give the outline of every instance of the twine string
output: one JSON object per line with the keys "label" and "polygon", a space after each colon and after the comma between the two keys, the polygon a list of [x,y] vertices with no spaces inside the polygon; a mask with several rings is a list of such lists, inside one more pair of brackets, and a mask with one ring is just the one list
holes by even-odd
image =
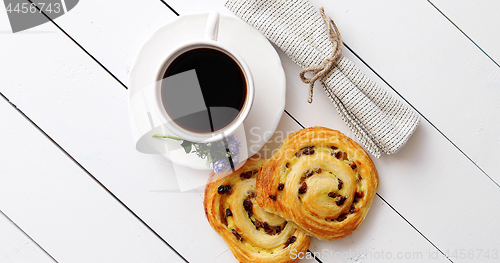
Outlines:
{"label": "twine string", "polygon": [[[304,83],[309,84],[309,93],[308,102],[312,104],[313,91],[314,83],[319,79],[325,76],[335,67],[342,56],[342,52],[343,44],[340,33],[336,25],[331,18],[326,16],[323,7],[319,8],[323,19],[327,26],[327,31],[329,38],[333,45],[332,54],[323,60],[321,64],[315,66],[304,68],[299,74],[301,79]],[[310,72],[314,74],[312,78],[305,77],[305,73]]]}

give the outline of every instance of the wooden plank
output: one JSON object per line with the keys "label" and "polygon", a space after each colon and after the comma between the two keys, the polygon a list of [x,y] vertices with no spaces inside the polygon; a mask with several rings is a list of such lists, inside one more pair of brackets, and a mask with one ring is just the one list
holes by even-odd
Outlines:
{"label": "wooden plank", "polygon": [[[183,262],[173,251],[103,189],[87,174],[37,130],[19,113],[0,96],[2,127],[0,159],[5,160],[0,168],[1,178],[1,186],[0,209],[4,212],[59,261],[100,261],[107,259],[126,262],[148,260],[155,261]],[[67,97],[64,90],[71,89],[70,83],[75,74],[85,79],[92,79],[92,74],[84,64],[64,64],[57,56],[62,56],[71,62],[73,55],[66,57],[66,50],[57,45],[62,42],[74,52],[85,58],[89,59],[51,24],[45,24],[29,31],[15,34],[0,34],[1,42],[6,44],[1,56],[3,60],[1,77],[2,85],[0,92],[13,91],[22,98],[33,99],[33,104],[49,108],[53,106],[39,101],[28,93],[23,93],[25,84],[32,88],[49,95],[53,92],[60,92],[54,96]],[[40,83],[57,75],[53,84],[62,89],[57,91]],[[56,115],[46,116],[64,130],[64,125]],[[8,31],[8,24],[1,24],[3,33]],[[120,85],[114,80],[110,79],[108,85]],[[31,76],[31,81],[25,83],[26,76]],[[102,71],[92,61],[91,65]],[[33,42],[39,45],[34,49]],[[63,226],[66,231],[59,231]],[[48,49],[54,53],[44,52]],[[68,138],[75,138],[68,134]]]}
{"label": "wooden plank", "polygon": [[498,64],[500,63],[500,51],[498,47],[500,44],[500,36],[496,33],[500,31],[500,18],[498,15],[498,10],[500,10],[500,2],[496,1],[481,1],[461,0],[457,1],[441,0],[431,0],[430,2],[452,22],[480,48]]}
{"label": "wooden plank", "polygon": [[[440,252],[409,224],[395,211],[380,196],[376,196],[369,212],[364,221],[353,234],[343,239],[332,241],[324,241],[313,238],[309,249],[318,258],[323,262],[379,262],[378,260],[385,259],[380,262],[393,262],[401,262],[402,259],[413,262],[425,262],[432,258],[434,262],[449,262]],[[283,139],[290,133],[296,131],[301,128],[298,124],[287,115],[284,115],[276,132],[260,153],[262,157],[269,158],[277,148]],[[386,182],[385,171],[379,169],[382,181]],[[331,122],[317,123],[333,128],[340,128],[337,126],[328,126]]]}
{"label": "wooden plank", "polygon": [[[119,85],[76,49],[72,50],[70,46],[49,45],[50,39],[41,45],[54,47],[43,50],[40,62],[37,56],[24,56],[20,53],[14,54],[21,62],[30,60],[33,67],[40,69],[39,75],[23,80],[20,88],[8,89],[8,94],[17,105],[21,108],[85,167],[120,198],[191,262],[201,262],[207,258],[216,258],[222,263],[233,256],[225,254],[227,247],[206,222],[201,204],[201,196],[195,193],[176,193],[175,178],[170,163],[152,156],[147,156],[134,152],[129,132],[125,102],[126,91],[119,88]],[[380,212],[372,212],[376,214],[373,218],[381,218],[403,230],[405,236],[394,232],[379,239],[375,248],[379,250],[390,250],[391,241],[396,240],[405,247],[417,247],[422,251],[429,250],[433,247],[423,239],[405,222],[395,213],[386,207]],[[286,134],[299,128],[289,117],[285,117],[267,149],[273,151]],[[38,78],[48,73],[60,62],[67,67],[41,82]],[[77,72],[69,79],[64,77],[70,72],[74,71],[74,67],[86,68],[90,71]],[[373,230],[385,228],[369,228],[368,233],[357,238],[366,239],[366,234],[375,238]],[[315,243],[315,248],[328,248],[332,244],[326,241],[324,245]],[[41,111],[38,105],[52,105]],[[20,80],[14,75],[12,84]],[[52,88],[52,95],[43,91]],[[22,47],[23,42],[17,42],[16,45]],[[66,94],[63,96],[54,96],[54,94]],[[215,244],[209,247],[202,244]],[[183,211],[178,213],[173,213],[169,211]],[[95,78],[87,78],[90,74]],[[122,163],[128,163],[125,168]],[[44,73],[45,67],[49,72]],[[10,74],[16,74],[13,70]]]}
{"label": "wooden plank", "polygon": [[167,246],[69,158],[13,107],[4,98],[0,98],[0,117],[4,126],[0,131],[0,144],[4,150],[0,151],[0,160],[7,160],[2,162],[0,182],[0,208],[22,229],[27,233],[57,261],[64,262],[184,262]]}
{"label": "wooden plank", "polygon": [[425,1],[336,1],[313,0],[312,4],[317,7],[324,6],[326,11],[335,21],[341,31],[344,42],[353,50],[407,100],[414,106],[467,155],[498,183],[500,179],[500,174],[495,172],[495,165],[500,159],[500,128],[498,120],[500,116],[500,106],[497,102],[500,98],[500,68],[487,57],[429,3]]}
{"label": "wooden plank", "polygon": [[[341,31],[344,42],[358,54],[394,88],[426,117],[490,176],[499,183],[500,177],[495,171],[494,164],[500,160],[500,155],[496,154],[500,149],[500,126],[496,120],[500,118],[500,106],[496,103],[500,98],[500,69],[430,4],[424,1],[414,1],[407,4],[400,1],[367,2],[361,1],[336,1],[312,0],[312,4],[317,7],[324,6],[328,15],[332,16]],[[490,34],[500,24],[494,22],[499,19],[495,12],[497,3],[477,3],[469,1],[454,2],[446,1],[438,1],[439,5],[445,4],[453,7],[452,13],[457,13],[453,19],[467,19],[460,23],[471,28],[467,32],[475,32],[480,39],[488,39],[489,50],[497,51],[498,36]],[[209,9],[226,12],[223,0],[205,1],[195,6],[195,0],[186,1],[170,0],[169,4],[181,14]],[[492,30],[480,30],[483,28],[491,28]],[[473,114],[479,111],[486,114]]]}
{"label": "wooden plank", "polygon": [[0,262],[20,263],[29,262],[38,262],[43,263],[56,262],[46,253],[11,221],[2,213],[0,213],[0,233],[2,233],[0,239]]}
{"label": "wooden plank", "polygon": [[[28,36],[8,44],[21,50],[28,47],[31,41],[36,41],[44,48],[34,55],[21,52],[10,52],[11,59],[16,58],[19,64],[29,63],[37,69],[33,75],[23,78],[19,68],[4,68],[8,85],[2,91],[56,141],[153,228],[158,233],[191,262],[206,262],[207,258],[220,262],[235,262],[224,243],[210,227],[203,215],[202,196],[196,193],[178,193],[172,164],[155,156],[142,155],[136,152],[133,146],[129,126],[126,105],[126,91],[113,79],[62,36],[56,33],[47,36]],[[392,247],[391,240],[400,240],[396,243],[409,245],[403,241],[410,241],[422,251],[433,248],[395,213],[381,206],[383,210],[373,209],[374,218],[396,225],[406,234],[402,235],[394,232],[381,238],[374,248],[381,250],[388,250]],[[289,117],[284,117],[279,127],[281,133],[276,133],[272,143],[266,148],[273,151],[286,134],[299,128]],[[366,235],[373,236],[375,232],[368,231]],[[321,244],[315,244],[315,248],[321,248]]]}
{"label": "wooden plank", "polygon": [[[377,63],[375,68],[380,74],[379,67],[382,71],[384,79],[396,79],[400,81],[394,87],[420,111],[434,123],[438,120],[437,128],[445,127],[445,135],[451,134],[449,138],[456,139],[458,135],[469,140],[459,140],[459,146],[466,147],[466,153],[483,151],[480,158],[490,158],[491,166],[498,157],[495,153],[496,145],[490,145],[491,141],[497,141],[498,129],[491,116],[477,116],[463,106],[464,101],[477,112],[499,106],[488,96],[496,97],[498,93],[474,94],[467,89],[478,80],[481,84],[491,74],[496,75],[497,69],[483,54],[468,46],[468,40],[459,34],[453,34],[453,30],[442,17],[433,15],[434,11],[427,6],[414,3],[410,5],[392,2],[363,3],[371,6],[362,8],[359,2],[352,3],[338,2],[316,2],[316,6],[325,6],[332,14],[343,33],[344,39],[348,45],[356,51],[370,49],[372,53],[366,53],[368,58],[372,58],[381,51],[386,51],[385,57],[373,59]],[[488,188],[488,200],[497,194],[498,188],[465,158],[425,120],[408,145],[400,153],[377,160],[382,173],[391,176],[402,174],[406,176],[382,180],[380,193],[403,216],[445,253],[451,254],[459,248],[486,249],[490,251],[499,245],[493,241],[492,231],[498,231],[493,220],[480,227],[466,223],[457,222],[456,217],[471,222],[479,212],[482,218],[491,218],[491,214],[481,205],[475,207],[467,206],[467,210],[453,211],[455,204],[443,208],[443,203],[454,204],[460,197],[462,192],[473,193],[472,196],[484,196],[483,187]],[[312,106],[306,103],[307,94],[306,87],[296,79],[300,70],[280,52],[287,76],[287,110],[306,126],[322,125],[348,131],[326,96],[317,95]],[[471,73],[451,55],[439,56],[435,49],[450,55],[449,47],[458,44],[457,53],[459,49],[474,64],[488,64],[485,74],[473,69]],[[441,81],[441,90],[432,90],[433,86],[410,90],[403,80],[409,78],[415,78],[414,75],[422,76],[429,75],[433,81]],[[432,49],[418,41],[413,44],[414,33],[424,31],[439,45],[432,45],[430,39],[424,36],[422,40],[430,43]],[[486,137],[468,136],[476,128],[466,124],[472,118],[477,118],[472,124],[483,125]],[[434,225],[429,225],[428,220],[419,213],[424,210],[431,211],[434,216],[443,220]],[[430,65],[416,52],[408,52],[422,46],[421,50],[436,55],[424,58],[431,61]],[[475,183],[479,181],[483,190],[471,190],[466,181],[472,177]],[[377,50],[372,49],[371,43],[376,40],[373,31],[377,34],[385,33],[381,39]],[[363,63],[347,50],[345,54],[359,65]],[[461,161],[460,168],[440,168],[443,163],[456,165]],[[383,59],[400,62],[398,66],[388,67]],[[464,119],[450,118],[454,121],[437,115],[457,116],[457,112]],[[370,77],[389,89],[378,77],[371,72]],[[484,101],[483,105],[471,104],[466,98],[471,98],[475,101]],[[367,21],[374,23],[368,29],[360,30],[362,26],[366,27]],[[400,57],[411,57],[409,65]],[[461,91],[451,93],[451,99],[447,99],[449,93],[455,88]],[[440,35],[448,36],[448,31],[454,36],[451,40]],[[381,46],[381,43],[391,43],[390,48]],[[457,120],[462,126],[460,130],[455,128]],[[389,30],[397,30],[398,34],[392,36]],[[457,257],[454,261],[459,262],[467,259]],[[397,44],[402,43],[393,50],[392,41]],[[478,85],[479,89],[490,88],[485,85]],[[350,45],[350,39],[355,39],[356,44]],[[394,24],[390,20],[394,19],[402,23]],[[427,180],[437,184],[428,186]],[[426,195],[422,196],[421,189],[425,189]],[[370,72],[368,68],[362,67],[364,72]],[[458,83],[454,78],[468,84]],[[446,82],[440,80],[444,74]],[[383,14],[376,13],[384,8]],[[446,101],[445,108],[440,101]],[[419,93],[433,94],[423,96]],[[357,12],[353,16],[352,9]],[[469,240],[471,234],[474,241]]]}
{"label": "wooden plank", "polygon": [[[343,40],[353,50],[407,100],[474,162],[498,183],[500,179],[500,174],[495,173],[495,165],[500,159],[500,124],[496,120],[500,119],[500,106],[496,101],[500,100],[500,69],[429,3],[424,1],[414,1],[404,4],[400,1],[365,2],[361,1],[336,1],[312,0],[312,4],[317,7],[325,7],[326,13],[334,19],[341,31]],[[492,22],[499,18],[494,13],[492,4],[480,4],[477,9],[470,7],[473,3],[465,4],[462,8],[454,2],[449,4],[460,10],[476,10],[460,17],[476,21],[482,25],[499,24]],[[224,0],[205,1],[195,6],[195,0],[186,1],[170,0],[169,4],[179,13],[198,12],[208,9],[228,13],[227,9],[223,7]],[[491,32],[476,26],[474,32]],[[496,36],[488,38],[492,44],[498,43]],[[307,94],[300,87],[300,99]],[[315,99],[319,96],[326,96],[317,91]],[[485,9],[492,10],[485,13]]]}
{"label": "wooden plank", "polygon": [[[108,109],[106,114],[104,116],[107,117],[111,116],[111,120],[118,115],[116,113],[112,113],[117,110],[115,108],[125,107],[119,103],[107,106],[105,105],[111,101],[112,96],[117,96],[111,92],[104,95],[105,100],[102,96],[97,99],[88,98],[91,96],[82,93],[70,94],[66,93],[65,97],[57,99],[49,98],[51,96],[42,96],[43,94],[38,93],[35,91],[30,91],[30,94],[36,95],[40,97],[44,101],[46,101],[46,105],[54,105],[53,101],[57,102],[55,107],[52,109],[44,109],[44,113],[52,114],[52,116],[59,116],[60,120],[64,120],[58,123],[68,122],[67,126],[72,126],[72,128],[63,127],[66,129],[63,133],[62,131],[56,131],[62,127],[53,120],[50,120],[41,113],[36,113],[41,110],[36,107],[28,106],[33,103],[33,99],[29,100],[31,99],[22,96],[18,96],[14,90],[12,90],[11,94],[14,94],[17,99],[24,102],[23,107],[26,108],[30,108],[30,116],[37,114],[37,120],[43,122],[45,126],[51,129],[51,134],[58,134],[58,138],[64,139],[66,145],[73,145],[71,149],[72,153],[83,151],[85,153],[80,155],[81,156],[90,158],[92,157],[96,158],[97,154],[102,146],[106,145],[111,148],[115,147],[118,149],[122,150],[124,146],[119,147],[121,143],[123,146],[125,140],[122,138],[118,138],[114,136],[103,136],[99,134],[101,132],[97,132],[91,135],[87,135],[82,131],[88,131],[88,128],[85,128],[85,125],[77,124],[76,122],[72,122],[68,117],[63,115],[68,115],[75,114],[82,117],[82,120],[84,120],[84,124],[92,124],[100,128],[109,125],[113,127],[113,129],[104,130],[114,132],[118,134],[127,129],[126,125],[116,125],[115,121],[110,122],[109,119],[105,119],[102,115],[102,112],[95,111],[91,112],[88,116],[84,116],[88,113],[80,113],[81,109],[87,107],[83,106],[87,103],[94,105],[102,109]],[[320,103],[318,107],[306,106],[300,106],[301,99],[307,97],[306,92],[302,92],[303,90],[300,82],[295,81],[297,80],[288,81],[289,85],[289,93],[287,99],[289,101],[293,101],[294,108],[288,108],[294,116],[299,116],[300,111],[308,117],[308,118],[302,117],[299,118],[301,121],[307,124],[309,119],[313,126],[320,124],[332,127],[342,127],[343,123],[339,119],[335,120],[336,114],[327,98],[323,96],[323,104]],[[382,164],[390,168],[397,164],[401,165],[396,169],[384,170],[384,174],[398,174],[403,173],[400,171],[404,171],[408,170],[408,165],[417,166],[417,168],[427,165],[429,169],[433,169],[432,165],[438,168],[439,164],[428,158],[434,158],[438,161],[441,155],[448,155],[449,148],[445,148],[442,152],[434,153],[426,159],[424,159],[419,162],[420,160],[415,160],[410,158],[410,161],[407,161],[401,157],[399,157],[401,153],[392,157],[388,164]],[[406,193],[402,192],[408,189],[404,188],[399,192],[394,192],[394,189],[400,188],[400,185],[396,184],[392,184],[384,181],[383,184],[388,186],[383,195],[392,205],[393,200],[400,200],[401,203],[398,202],[398,212],[401,205],[403,208],[407,207],[404,214],[406,216],[408,212],[412,216],[410,221],[413,222],[414,217],[418,219],[422,215],[416,215],[416,211],[412,211],[411,205],[404,204],[404,202],[413,200],[417,200],[416,197],[418,193],[414,192],[410,193]],[[446,141],[442,141],[442,139],[439,134],[436,133],[427,127],[424,131],[417,140],[419,144],[420,142],[418,153],[421,154],[422,148],[426,147],[430,149],[439,148],[443,148],[443,144],[444,146],[448,145]],[[449,162],[453,162],[458,168],[456,168],[457,173],[463,173],[464,171],[469,174],[474,178],[478,177],[477,172],[471,171],[466,166],[465,170],[461,169],[466,162],[461,159],[453,159],[460,157],[454,156],[449,158]],[[117,153],[110,153],[116,156],[106,156],[98,161],[105,161],[109,163],[112,163],[124,160],[132,160],[135,158],[144,158],[139,155],[132,154],[128,156],[133,157],[133,158],[123,158]],[[98,92],[102,92],[102,86],[98,85],[108,86],[99,83],[103,80],[100,80],[93,83],[88,83],[86,86],[90,87],[96,85],[101,88],[92,90],[87,89],[86,92],[93,94],[101,94]],[[414,169],[416,170],[409,173],[405,172],[408,177],[412,177],[419,178],[420,173],[426,173],[431,174],[434,170],[430,170],[420,169],[422,170]],[[325,114],[321,119],[329,118],[333,118],[334,122],[315,121],[315,119],[310,119],[309,117],[315,113],[316,113],[321,112],[321,114]],[[445,229],[440,231],[436,231],[437,234],[445,234],[449,232],[456,232],[454,226],[446,228],[448,227],[441,225],[435,226],[434,228],[443,227],[439,229]],[[165,216],[164,218],[156,216],[149,220],[157,222],[154,227],[156,230],[156,226],[160,226],[161,224],[165,224],[165,221],[159,222],[165,219],[169,219],[171,217]],[[47,86],[61,86],[60,82],[64,85],[72,84],[72,82],[62,81],[60,79],[48,83]],[[103,167],[103,164],[97,164],[96,166],[98,170],[103,171],[113,171],[118,165],[115,167]],[[66,134],[64,132],[76,132],[74,133],[78,138],[82,138],[80,142],[72,142],[71,140],[72,138]],[[147,163],[147,162],[142,163],[142,165],[155,164],[157,168],[161,165],[170,165],[167,163],[161,163],[161,160],[157,159],[158,163],[152,162]],[[202,244],[208,240],[213,242],[217,238],[213,236],[205,240],[195,239],[198,241],[197,244]],[[179,200],[185,204],[189,204],[191,201],[193,205],[198,202],[195,198],[187,201],[179,199],[175,199],[175,201]],[[425,190],[434,194],[438,191],[440,194],[435,196],[438,198],[442,197],[440,190],[435,190],[440,188],[436,186],[437,187],[430,190]],[[475,236],[477,240],[483,236],[487,236],[484,229],[480,229],[481,231]],[[63,102],[70,103],[78,103],[78,101],[82,101],[75,106],[65,106],[57,105]],[[417,228],[418,226],[419,230],[421,225],[426,225],[429,223],[424,221],[425,218],[422,217],[418,222]],[[210,233],[205,230],[205,232],[201,232],[197,233],[195,231],[184,234],[187,236],[194,236],[198,238],[196,235],[200,233]],[[441,213],[445,212],[439,212],[435,204],[432,208],[432,212],[437,211],[436,217],[441,217]],[[194,251],[189,249],[190,247],[185,244],[181,244],[183,251]],[[457,241],[453,241],[450,246],[451,247],[457,244],[462,245],[460,237]],[[472,229],[465,229],[460,231],[454,235],[458,235],[466,233]],[[149,209],[154,211],[155,207],[155,203],[144,202],[150,204]],[[160,194],[167,193],[170,189],[159,189],[165,192],[155,192]],[[409,183],[403,179],[406,179],[406,177],[397,182],[405,184]],[[424,199],[425,203],[432,203],[432,199],[431,201],[429,197],[425,197],[429,199]],[[426,232],[436,230],[433,228],[425,228]],[[295,73],[288,68],[287,68],[287,74]],[[464,185],[458,185],[461,187],[457,188],[465,191]],[[179,217],[175,220],[185,220],[185,217]],[[315,96],[315,106],[317,101],[318,103],[319,97]],[[446,180],[450,179],[449,173],[445,173],[447,174]],[[195,222],[194,219],[188,219],[188,222]],[[120,117],[122,122],[125,123],[123,120],[124,116],[117,116]],[[119,192],[125,196],[125,191],[123,190]],[[151,176],[151,171],[147,171],[148,176]],[[98,141],[93,143],[100,145],[92,145],[92,141]],[[419,156],[412,156],[415,158],[421,158],[420,154]],[[459,213],[455,213],[454,215],[463,216]],[[201,216],[197,219],[204,219],[202,214]],[[219,246],[221,249],[225,246],[223,244]],[[200,260],[200,258],[195,258],[192,260]],[[124,169],[122,168],[117,171],[124,171]],[[410,143],[414,141],[416,139],[411,139]],[[165,170],[157,172],[159,173],[161,172],[165,173]],[[343,132],[348,129],[342,128]],[[454,198],[445,199],[450,201]],[[24,93],[28,91],[27,89],[24,89]],[[442,180],[440,183],[446,185]],[[445,219],[450,219],[451,215],[450,217],[445,217]],[[176,231],[177,234],[183,231]],[[410,150],[406,150],[410,152],[410,156],[412,155]],[[480,182],[481,186],[485,182]],[[66,112],[67,113],[63,113],[61,117],[61,112]],[[141,174],[144,174],[144,171],[141,171]],[[67,72],[68,71],[60,70],[63,72]],[[83,130],[78,132],[78,128],[79,129]],[[288,98],[296,98],[292,100]],[[326,109],[330,109],[329,113]],[[137,169],[138,173],[141,169]],[[99,99],[104,100],[99,102]],[[141,206],[138,203],[137,207]],[[417,132],[421,130],[422,126]],[[480,207],[476,209],[481,210]],[[444,240],[445,243],[449,241]],[[214,254],[209,254],[207,255],[216,255]],[[128,177],[125,179],[130,180]],[[162,186],[168,185],[167,183]],[[128,199],[133,201],[132,198]],[[25,61],[28,61],[25,57]],[[320,92],[316,92],[317,95]],[[124,98],[124,96],[118,98]],[[432,140],[428,139],[432,137]],[[107,142],[111,140],[111,143]],[[83,148],[82,145],[86,145]],[[122,173],[126,175],[126,172]],[[114,180],[118,180],[115,177]],[[132,190],[135,187],[131,187]],[[22,87],[23,85],[27,83],[23,83]],[[172,236],[164,235],[170,237]],[[460,178],[463,180],[463,177]],[[202,229],[198,228],[197,230]],[[91,71],[94,75],[93,71]],[[137,181],[133,181],[134,183]],[[406,210],[410,209],[410,211]],[[87,149],[92,148],[94,149]],[[94,162],[97,163],[97,161]],[[380,167],[380,165],[377,166]],[[200,216],[200,214],[197,215]],[[447,221],[443,220],[445,222]],[[185,239],[188,240],[188,238]]]}
{"label": "wooden plank", "polygon": [[[137,214],[163,238],[185,255],[189,256],[188,261],[200,262],[217,256],[228,248],[211,229],[204,216],[201,193],[195,192],[179,193],[173,165],[159,156],[141,154],[135,150],[130,127],[127,104],[127,91],[113,78],[103,70],[65,36],[48,24],[36,29],[51,33],[41,34],[25,34],[2,36],[6,47],[0,51],[2,57],[12,62],[0,64],[1,77],[4,81],[0,91],[25,113],[115,195]],[[40,47],[34,52],[25,52],[31,49],[33,42]],[[25,65],[29,65],[33,70],[26,76]],[[210,249],[204,244],[211,244]],[[204,253],[198,253],[203,248]],[[2,153],[9,154],[9,150]]]}
{"label": "wooden plank", "polygon": [[55,21],[59,25],[77,42],[81,45],[111,72],[123,83],[127,85],[128,81],[128,73],[142,44],[146,41],[153,32],[176,16],[166,8],[164,4],[157,0],[129,0],[117,2],[111,1],[88,0],[78,2],[77,6],[69,12]]}
{"label": "wooden plank", "polygon": [[226,14],[234,14],[230,11],[223,6],[227,0],[211,0],[207,1],[189,0],[184,1],[178,0],[168,0],[167,3],[175,10],[181,15],[184,14],[202,12],[215,11]]}
{"label": "wooden plank", "polygon": [[[463,199],[463,193],[482,199],[497,200],[500,196],[498,189],[482,172],[430,125],[427,121],[423,120],[408,143],[399,153],[374,160],[380,176],[379,194],[421,233],[444,253],[451,255],[461,249],[472,249],[476,257],[480,249],[492,251],[500,245],[492,233],[500,231],[494,222],[495,218],[492,211],[483,204],[472,205],[475,199]],[[316,95],[312,104],[307,104],[307,87],[295,79],[301,69],[291,61],[287,59],[285,54],[279,51],[287,76],[288,90],[287,101],[294,101],[293,106],[286,107],[288,111],[306,127],[317,125],[338,129],[353,138],[354,136],[340,118],[327,96]],[[394,92],[355,56],[347,50],[343,54],[353,61],[367,76],[376,81],[396,97]],[[475,259],[478,262],[495,262],[492,257]],[[485,219],[481,225],[470,224],[478,217]],[[453,262],[471,262],[458,256],[452,258]],[[419,252],[419,250],[409,249],[400,252]],[[459,209],[461,202],[466,209]],[[470,188],[473,180],[474,187]],[[440,253],[440,257],[445,257]]]}

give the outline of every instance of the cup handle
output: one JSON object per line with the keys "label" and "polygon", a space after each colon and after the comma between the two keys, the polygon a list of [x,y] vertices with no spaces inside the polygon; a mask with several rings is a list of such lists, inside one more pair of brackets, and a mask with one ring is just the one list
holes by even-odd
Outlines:
{"label": "cup handle", "polygon": [[217,41],[219,24],[219,13],[215,11],[211,12],[210,12],[208,17],[205,32],[205,39],[207,39]]}

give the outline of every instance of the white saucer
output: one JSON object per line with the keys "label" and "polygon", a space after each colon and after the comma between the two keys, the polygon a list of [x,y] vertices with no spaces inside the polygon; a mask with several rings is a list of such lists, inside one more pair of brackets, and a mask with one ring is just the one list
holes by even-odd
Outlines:
{"label": "white saucer", "polygon": [[[197,14],[183,15],[157,30],[142,47],[130,72],[129,107],[132,129],[137,150],[144,153],[159,153],[169,159],[176,164],[200,170],[212,170],[206,166],[206,162],[193,154],[186,154],[178,141],[166,139],[152,138],[155,133],[174,135],[152,114],[154,106],[147,89],[153,87],[150,81],[154,79],[158,68],[166,54],[174,48],[184,42],[203,38],[207,19],[208,13]],[[276,129],[285,107],[285,76],[280,59],[274,48],[261,33],[238,18],[220,14],[218,40],[232,49],[242,57],[249,67],[254,80],[255,88],[255,95],[253,105],[243,125],[244,131],[238,131],[237,135],[241,140],[246,137],[246,145],[249,157],[257,153],[270,138]]]}

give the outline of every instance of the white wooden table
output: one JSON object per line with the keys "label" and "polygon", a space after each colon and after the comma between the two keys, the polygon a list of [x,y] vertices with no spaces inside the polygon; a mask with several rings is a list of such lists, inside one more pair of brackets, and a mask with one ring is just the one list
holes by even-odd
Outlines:
{"label": "white wooden table", "polygon": [[[224,0],[135,0],[110,1],[84,0],[68,13],[49,23],[15,34],[11,32],[6,12],[0,11],[0,262],[236,262],[221,238],[212,230],[205,218],[200,191],[180,192],[172,163],[159,156],[141,154],[135,150],[129,124],[127,104],[127,90],[129,70],[140,47],[155,30],[182,14],[215,10],[227,14],[232,14],[223,6]],[[421,114],[422,122],[406,146],[397,154],[374,160],[380,176],[380,186],[369,214],[358,230],[345,239],[329,242],[313,240],[309,250],[319,257],[302,262],[500,262],[500,174],[497,167],[500,162],[500,1],[422,0],[338,1],[310,0],[315,7],[323,6],[340,28],[346,47],[344,54],[389,92],[408,102]],[[307,104],[307,88],[298,77],[300,69],[278,49],[287,78],[286,111],[278,127],[278,133],[286,134],[308,126],[320,125],[340,130],[353,137],[325,94],[318,87],[313,104]],[[274,150],[281,138],[275,135],[267,146]]]}

